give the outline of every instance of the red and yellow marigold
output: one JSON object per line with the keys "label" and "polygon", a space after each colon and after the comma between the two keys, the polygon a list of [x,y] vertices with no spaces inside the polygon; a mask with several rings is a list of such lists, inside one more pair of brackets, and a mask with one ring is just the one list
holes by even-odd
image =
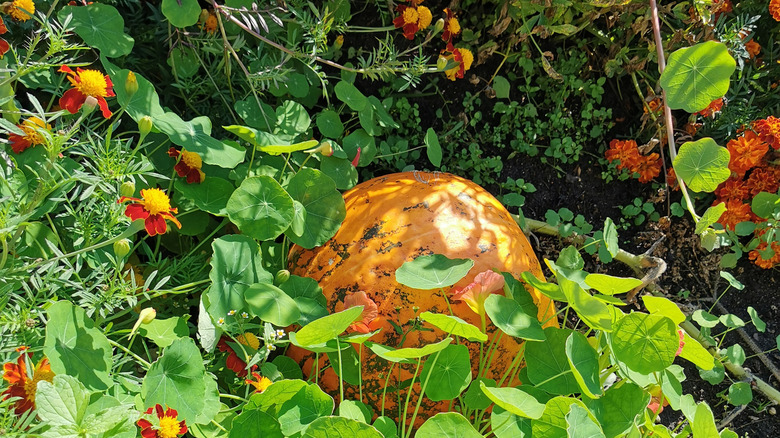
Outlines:
{"label": "red and yellow marigold", "polygon": [[120,203],[127,201],[134,201],[134,203],[128,205],[125,211],[125,215],[133,220],[143,219],[145,223],[145,228],[150,236],[154,236],[158,234],[164,234],[167,230],[167,226],[166,219],[170,220],[176,224],[178,228],[181,228],[181,223],[173,215],[177,213],[177,209],[170,206],[170,198],[160,189],[154,188],[140,190],[141,199],[130,197],[122,197],[117,201]]}
{"label": "red and yellow marigold", "polygon": [[154,424],[146,418],[139,419],[136,424],[141,428],[141,438],[176,438],[187,433],[188,429],[184,420],[179,421],[177,411],[169,407],[165,411],[159,403],[153,407],[148,408],[145,413],[148,417],[154,412],[156,415],[156,424]]}
{"label": "red and yellow marigold", "polygon": [[35,117],[30,117],[17,126],[23,131],[25,135],[21,136],[13,133],[9,134],[8,139],[14,152],[18,154],[33,146],[43,144],[45,140],[43,136],[39,131],[41,129],[49,131],[52,129],[52,126],[39,118]]}
{"label": "red and yellow marigold", "polygon": [[404,37],[410,40],[413,39],[415,34],[420,30],[424,30],[430,26],[432,19],[432,15],[429,9],[424,6],[418,6],[419,2],[412,2],[412,5],[397,5],[396,10],[400,15],[393,20],[394,27],[403,29]]}
{"label": "red and yellow marigold", "polygon": [[251,372],[252,376],[255,380],[249,379],[245,380],[245,383],[254,387],[255,388],[254,393],[261,393],[265,391],[272,383],[272,381],[266,377],[261,375],[256,372]]}
{"label": "red and yellow marigold", "polygon": [[168,153],[169,157],[176,158],[177,162],[174,169],[180,177],[185,177],[188,184],[204,182],[205,174],[201,169],[202,167],[202,161],[200,155],[194,152],[191,152],[184,149],[180,151],[173,147],[170,147]]}
{"label": "red and yellow marigold", "polygon": [[447,44],[451,44],[454,37],[460,34],[461,30],[461,27],[458,21],[453,12],[450,8],[445,8],[444,10],[446,17],[443,31],[442,38]]}
{"label": "red and yellow marigold", "polygon": [[[0,59],[2,59],[6,53],[10,50],[10,46],[8,42],[4,39],[0,38]],[[8,32],[7,28],[1,16],[0,19],[0,35]]]}
{"label": "red and yellow marigold", "polygon": [[54,374],[51,370],[48,359],[44,358],[35,366],[33,370],[28,371],[28,363],[32,364],[32,353],[28,351],[26,347],[20,347],[15,350],[21,354],[16,362],[5,363],[3,367],[3,379],[10,385],[2,392],[4,400],[14,397],[18,397],[14,404],[14,410],[17,415],[21,415],[35,408],[35,396],[37,389],[37,383],[41,381],[53,382]]}
{"label": "red and yellow marigold", "polygon": [[106,98],[115,96],[113,89],[113,85],[108,75],[105,75],[97,70],[77,68],[76,73],[65,64],[58,71],[67,73],[69,81],[73,87],[64,93],[59,102],[60,106],[73,114],[78,112],[90,96],[96,99],[104,117],[109,119],[113,113],[109,110]]}
{"label": "red and yellow marigold", "polygon": [[463,48],[455,48],[452,44],[448,44],[446,51],[439,57],[447,62],[450,60],[454,61],[456,65],[445,71],[445,75],[452,81],[464,77],[465,71],[469,70],[474,60],[474,56],[470,50]]}
{"label": "red and yellow marigold", "polygon": [[35,3],[31,0],[14,0],[7,8],[6,12],[10,15],[16,20],[21,21],[26,21],[30,19],[35,12]]}

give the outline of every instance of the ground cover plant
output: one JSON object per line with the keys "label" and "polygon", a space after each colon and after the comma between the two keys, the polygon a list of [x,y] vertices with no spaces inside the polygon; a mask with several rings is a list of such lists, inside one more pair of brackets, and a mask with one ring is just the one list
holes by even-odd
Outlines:
{"label": "ground cover plant", "polygon": [[4,363],[0,405],[0,435],[40,437],[179,437],[295,436],[698,437],[772,436],[780,432],[773,405],[780,403],[778,358],[776,291],[771,287],[780,258],[779,108],[779,1],[648,2],[422,1],[222,2],[189,0],[76,2],[15,0],[0,5],[0,322],[0,359]]}

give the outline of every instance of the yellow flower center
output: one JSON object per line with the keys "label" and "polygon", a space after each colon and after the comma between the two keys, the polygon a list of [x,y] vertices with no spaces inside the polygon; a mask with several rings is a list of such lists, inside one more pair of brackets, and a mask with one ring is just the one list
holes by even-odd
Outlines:
{"label": "yellow flower center", "polygon": [[464,70],[469,70],[473,62],[474,58],[474,57],[471,51],[467,49],[459,49],[460,52],[463,60]]}
{"label": "yellow flower center", "polygon": [[83,94],[87,96],[100,97],[107,97],[107,83],[104,74],[96,70],[86,69],[88,70],[82,70],[78,75],[80,79],[80,83],[71,78],[70,80],[74,87],[80,91]]}
{"label": "yellow flower center", "polygon": [[263,392],[272,384],[271,380],[264,376],[254,385],[258,393],[259,392]]}
{"label": "yellow flower center", "polygon": [[419,15],[416,9],[411,7],[409,7],[404,10],[403,15],[403,19],[405,24],[410,24],[417,23],[419,16]]}
{"label": "yellow flower center", "polygon": [[427,7],[423,6],[419,6],[417,10],[419,16],[419,20],[418,25],[420,29],[425,29],[429,27],[431,23],[432,19],[432,15],[430,11]]}
{"label": "yellow flower center", "polygon": [[[26,380],[24,384],[24,389],[27,396],[26,398],[34,403],[35,401],[35,396],[37,389],[37,382],[42,381],[53,382],[54,373],[48,369],[45,370],[39,369],[35,371],[35,372],[32,380]],[[48,368],[48,364],[46,367]]]}
{"label": "yellow flower center", "polygon": [[453,17],[448,20],[447,27],[452,34],[456,35],[460,33],[461,29],[461,28],[457,19]]}
{"label": "yellow flower center", "polygon": [[31,144],[36,145],[43,144],[44,140],[43,136],[38,132],[38,129],[43,129],[50,130],[51,126],[40,119],[36,117],[29,117],[20,127],[25,134],[25,137]]}
{"label": "yellow flower center", "polygon": [[181,154],[181,159],[188,167],[198,169],[202,168],[202,162],[201,158],[198,153],[190,152],[182,149]]}
{"label": "yellow flower center", "polygon": [[161,189],[155,188],[141,190],[141,195],[143,198],[144,209],[148,211],[151,215],[155,215],[164,212],[166,213],[171,211],[170,200],[166,194]]}
{"label": "yellow flower center", "polygon": [[171,417],[165,416],[159,419],[159,423],[158,436],[161,438],[176,438],[178,435],[181,428],[180,424],[176,417]]}
{"label": "yellow flower center", "polygon": [[[10,10],[10,14],[14,19],[22,21],[26,21],[30,19],[32,14],[35,12],[35,6],[32,0],[14,0],[12,4],[12,8]],[[29,12],[30,14],[26,13],[25,11]]]}

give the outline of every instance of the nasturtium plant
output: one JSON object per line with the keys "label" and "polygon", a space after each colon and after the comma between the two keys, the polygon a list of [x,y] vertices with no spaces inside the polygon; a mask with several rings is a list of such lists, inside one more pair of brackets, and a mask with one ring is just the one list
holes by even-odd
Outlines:
{"label": "nasturtium plant", "polygon": [[610,342],[616,357],[634,371],[645,374],[661,371],[672,364],[680,344],[680,337],[673,321],[664,315],[633,312],[620,319],[615,325],[613,331],[610,335]]}
{"label": "nasturtium plant", "polygon": [[730,54],[725,44],[714,41],[706,41],[690,47],[679,49],[669,56],[668,63],[660,79],[661,87],[666,91],[667,103],[672,109],[683,109],[691,113],[704,109],[714,100],[725,95],[729,88],[730,77],[736,68],[736,61]]}
{"label": "nasturtium plant", "polygon": [[698,140],[684,143],[680,148],[679,152],[673,163],[675,172],[681,177],[691,190],[698,192],[712,192],[731,175],[731,171],[728,167],[730,155],[728,150],[716,144],[712,138],[703,138]]}
{"label": "nasturtium plant", "polygon": [[121,15],[114,6],[96,3],[83,6],[67,6],[60,10],[58,17],[62,20],[68,15],[73,16],[70,24],[75,32],[89,45],[98,49],[104,56],[114,58],[124,56],[131,52],[134,44],[133,38],[124,33],[125,23]]}
{"label": "nasturtium plant", "polygon": [[463,259],[450,259],[445,256],[438,254],[426,255],[419,256],[413,260],[406,262],[397,269],[395,273],[395,280],[402,284],[412,288],[424,290],[436,289],[451,286],[465,277],[474,264],[473,260]]}

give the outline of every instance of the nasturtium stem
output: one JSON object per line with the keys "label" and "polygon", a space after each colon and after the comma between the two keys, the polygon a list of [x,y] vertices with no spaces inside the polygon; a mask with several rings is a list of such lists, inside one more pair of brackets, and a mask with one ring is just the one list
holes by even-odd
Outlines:
{"label": "nasturtium stem", "polygon": [[[402,431],[401,436],[406,438],[406,420],[407,416],[408,408],[413,390],[415,381],[419,373],[422,363],[422,358],[418,358],[417,365],[413,376],[408,387],[406,400],[403,408],[402,425],[401,423]],[[418,397],[418,404],[423,396],[422,390]],[[413,424],[410,424],[409,430],[410,434],[412,429]]]}
{"label": "nasturtium stem", "polygon": [[[420,392],[410,423],[408,434],[406,438],[410,438],[412,433],[415,420],[423,399],[425,390],[429,381],[430,377],[432,373],[432,370],[436,363],[442,351],[438,351],[434,357],[431,366],[431,371],[427,374],[425,379],[422,383]],[[412,388],[410,387],[410,393]]]}
{"label": "nasturtium stem", "polygon": [[109,344],[121,350],[135,359],[147,370],[150,368],[151,364],[122,345],[110,339],[108,339]]}

